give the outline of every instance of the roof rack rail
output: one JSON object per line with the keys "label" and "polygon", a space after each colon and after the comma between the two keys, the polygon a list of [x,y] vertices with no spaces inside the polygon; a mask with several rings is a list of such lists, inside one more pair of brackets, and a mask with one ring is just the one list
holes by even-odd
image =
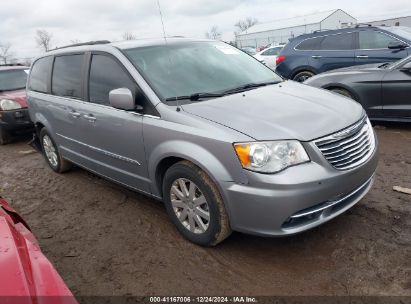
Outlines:
{"label": "roof rack rail", "polygon": [[362,26],[367,27],[372,27],[372,24],[364,23],[357,23],[355,26],[355,28],[358,28]]}
{"label": "roof rack rail", "polygon": [[64,46],[56,48],[55,50],[67,48],[72,47],[81,46],[92,45],[107,44],[111,43],[110,41],[106,40],[98,40],[96,41],[91,41],[82,43],[78,43]]}
{"label": "roof rack rail", "polygon": [[317,30],[313,31],[313,33],[317,33],[326,31],[330,31],[333,29],[319,29],[321,30]]}

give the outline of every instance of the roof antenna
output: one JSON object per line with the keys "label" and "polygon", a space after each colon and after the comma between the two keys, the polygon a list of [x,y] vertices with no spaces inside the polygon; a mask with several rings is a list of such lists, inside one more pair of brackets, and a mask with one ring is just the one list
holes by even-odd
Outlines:
{"label": "roof antenna", "polygon": [[[167,50],[168,57],[170,65],[171,67],[172,65],[172,63],[169,51],[167,38],[166,35],[165,29],[162,12],[160,4],[160,0],[157,0],[157,3],[159,12],[162,25],[163,36]],[[179,102],[178,98],[176,98],[176,102],[177,106],[176,111],[179,112],[180,110]]]}

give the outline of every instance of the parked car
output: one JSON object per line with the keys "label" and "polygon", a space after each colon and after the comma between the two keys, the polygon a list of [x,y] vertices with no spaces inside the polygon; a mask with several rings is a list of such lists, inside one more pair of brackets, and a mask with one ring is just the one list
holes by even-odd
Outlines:
{"label": "parked car", "polygon": [[13,208],[8,203],[8,202],[0,197],[0,235],[1,239],[0,248],[0,267],[1,271],[0,288],[1,303],[37,303],[76,304],[77,302],[72,294],[56,270],[51,263],[40,250],[38,242],[27,224]]}
{"label": "parked car", "polygon": [[316,32],[299,36],[288,43],[277,58],[277,67],[276,71],[285,78],[301,82],[317,74],[334,69],[358,65],[396,61],[411,55],[411,28],[399,26],[393,27],[389,27],[357,26],[357,27],[330,31]]}
{"label": "parked car", "polygon": [[69,169],[72,163],[135,190],[164,201],[169,216],[182,235],[193,242],[203,245],[214,245],[226,238],[232,230],[266,236],[282,236],[298,233],[322,224],[342,213],[358,202],[370,190],[377,164],[377,145],[373,130],[361,106],[356,102],[332,93],[280,78],[275,72],[232,46],[217,41],[170,38],[165,44],[163,40],[144,40],[113,43],[94,43],[52,51],[36,60],[32,67],[28,84],[28,96],[30,115],[35,124],[46,160],[53,171],[63,172]]}
{"label": "parked car", "polygon": [[27,79],[27,74],[29,67],[21,66],[0,66],[0,145],[3,145],[11,141],[13,135],[24,132],[33,131],[34,129],[33,125],[29,118],[27,107],[25,88]]}
{"label": "parked car", "polygon": [[252,56],[256,54],[257,52],[256,48],[254,47],[250,47],[249,46],[241,48],[241,50]]}
{"label": "parked car", "polygon": [[282,49],[284,47],[280,46],[274,46],[276,47],[271,47],[267,48],[262,51],[259,52],[254,55],[255,58],[269,67],[269,68],[274,69],[276,68],[276,63],[277,57]]}
{"label": "parked car", "polygon": [[402,60],[392,63],[362,65],[330,71],[310,78],[305,83],[311,86],[327,89],[346,96],[359,102],[364,108],[371,119],[378,120],[391,120],[398,121],[400,120],[411,121],[411,56]]}

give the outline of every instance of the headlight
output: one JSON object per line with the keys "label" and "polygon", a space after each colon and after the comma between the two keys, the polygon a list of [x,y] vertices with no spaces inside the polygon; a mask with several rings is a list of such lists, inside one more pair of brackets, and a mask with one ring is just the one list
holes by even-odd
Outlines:
{"label": "headlight", "polygon": [[1,99],[0,102],[0,109],[5,111],[12,110],[21,109],[21,105],[17,102],[13,100],[5,99]]}
{"label": "headlight", "polygon": [[300,142],[296,140],[289,140],[285,141],[260,142],[240,143],[234,144],[235,150],[243,168],[253,171],[265,173],[274,173],[282,170],[288,167],[310,161],[309,158],[304,148]]}

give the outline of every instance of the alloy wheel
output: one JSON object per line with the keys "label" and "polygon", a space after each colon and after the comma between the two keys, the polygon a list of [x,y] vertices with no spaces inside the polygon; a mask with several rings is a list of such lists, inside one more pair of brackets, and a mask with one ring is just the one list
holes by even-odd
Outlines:
{"label": "alloy wheel", "polygon": [[182,225],[191,232],[197,234],[201,234],[208,230],[210,220],[210,215],[208,203],[204,195],[195,183],[185,178],[179,178],[173,182],[170,191],[170,199],[175,214]]}
{"label": "alloy wheel", "polygon": [[57,167],[58,163],[58,157],[56,151],[56,149],[51,139],[48,135],[45,135],[43,138],[43,143],[44,151],[49,162],[53,167]]}

